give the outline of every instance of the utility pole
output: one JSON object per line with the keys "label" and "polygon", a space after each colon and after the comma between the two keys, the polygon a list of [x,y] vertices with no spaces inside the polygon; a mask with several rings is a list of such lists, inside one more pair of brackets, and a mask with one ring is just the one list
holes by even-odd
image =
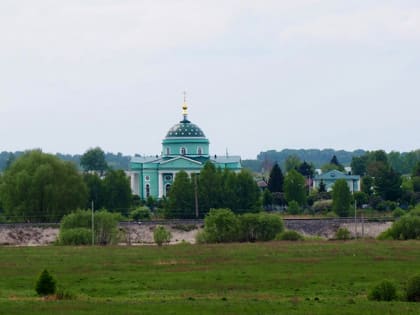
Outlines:
{"label": "utility pole", "polygon": [[91,221],[92,223],[91,227],[92,231],[92,246],[94,246],[94,203],[93,199],[91,203],[92,217]]}

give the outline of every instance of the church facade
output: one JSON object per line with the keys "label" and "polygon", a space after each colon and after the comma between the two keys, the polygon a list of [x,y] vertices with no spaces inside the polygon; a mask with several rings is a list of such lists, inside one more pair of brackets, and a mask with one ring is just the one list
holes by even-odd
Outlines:
{"label": "church facade", "polygon": [[183,108],[183,119],[171,128],[170,128],[162,142],[162,150],[161,155],[150,157],[133,157],[130,162],[130,168],[131,186],[133,193],[146,200],[149,196],[160,199],[167,195],[175,179],[178,172],[182,170],[186,172],[190,175],[199,173],[208,160],[218,168],[227,169],[234,171],[240,171],[241,167],[241,160],[240,156],[224,156],[210,155],[209,146],[209,141],[200,127],[188,120],[187,105],[184,101]]}

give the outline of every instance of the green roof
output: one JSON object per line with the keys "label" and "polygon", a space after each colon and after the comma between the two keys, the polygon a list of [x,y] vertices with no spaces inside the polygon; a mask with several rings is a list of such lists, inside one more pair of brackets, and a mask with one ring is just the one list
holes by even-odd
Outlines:
{"label": "green roof", "polygon": [[195,124],[194,124],[187,120],[184,120],[179,123],[173,126],[168,132],[166,136],[166,138],[180,137],[199,137],[201,138],[206,137],[205,136],[202,130]]}

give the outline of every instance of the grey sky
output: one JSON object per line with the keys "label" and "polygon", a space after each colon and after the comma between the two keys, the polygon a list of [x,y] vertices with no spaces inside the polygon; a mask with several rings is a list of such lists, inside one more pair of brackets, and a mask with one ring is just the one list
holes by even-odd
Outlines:
{"label": "grey sky", "polygon": [[27,0],[1,0],[0,5],[0,151],[10,151],[41,147],[45,152],[82,153],[90,147],[99,146],[106,151],[152,155],[160,153],[162,139],[170,127],[181,119],[182,91],[188,90],[189,119],[201,127],[210,140],[212,153],[223,154],[228,147],[229,153],[252,159],[262,150],[292,148],[378,149],[408,151],[419,148],[420,130],[420,1],[354,0],[350,1],[324,0],[255,1],[239,0],[132,1],[128,0]]}

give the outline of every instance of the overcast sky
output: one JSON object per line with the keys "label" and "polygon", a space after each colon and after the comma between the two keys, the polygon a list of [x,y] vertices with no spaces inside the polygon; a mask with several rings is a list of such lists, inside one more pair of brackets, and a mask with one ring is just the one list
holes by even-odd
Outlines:
{"label": "overcast sky", "polygon": [[161,142],[169,128],[181,119],[182,93],[187,89],[190,120],[200,126],[210,141],[212,154],[240,155],[244,158],[254,158],[262,150],[291,148],[378,149],[408,151],[420,148],[420,1],[353,0],[349,1],[325,0],[201,0],[148,0],[0,0],[0,152],[38,148],[46,152],[83,153],[90,147],[101,146],[105,151],[154,155],[161,152]]}

